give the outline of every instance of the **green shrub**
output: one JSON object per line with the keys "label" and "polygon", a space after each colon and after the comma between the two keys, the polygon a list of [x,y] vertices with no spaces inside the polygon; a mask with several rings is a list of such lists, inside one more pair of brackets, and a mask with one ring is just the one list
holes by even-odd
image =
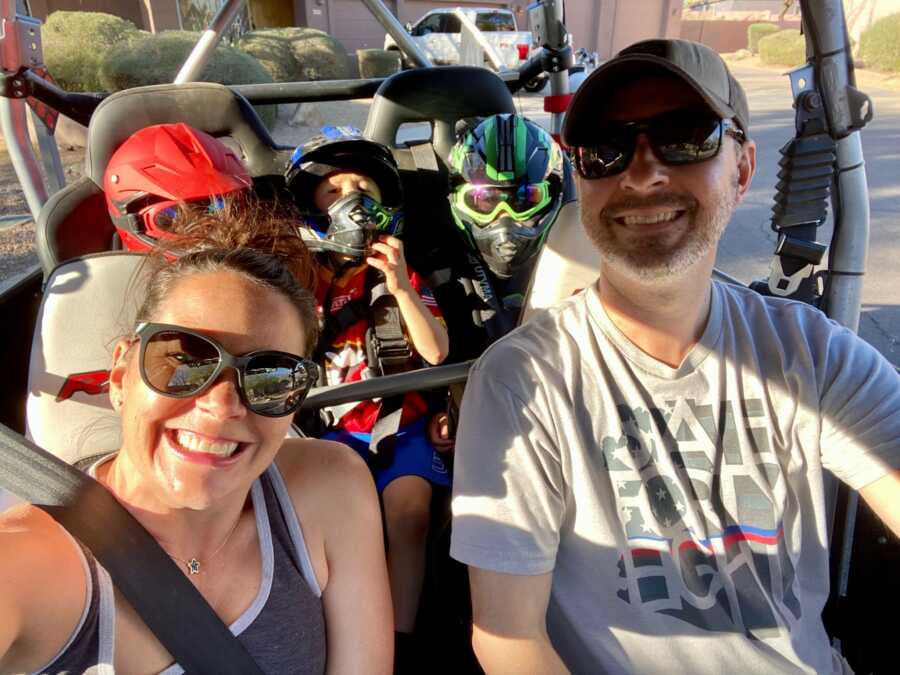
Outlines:
{"label": "green shrub", "polygon": [[255,33],[263,33],[268,36],[285,40],[289,44],[297,65],[297,70],[292,80],[301,81],[344,79],[352,77],[346,49],[333,37],[319,30],[302,27],[269,28]]}
{"label": "green shrub", "polygon": [[860,54],[866,66],[881,70],[892,72],[900,72],[900,14],[892,14],[877,21],[861,35],[860,44]]}
{"label": "green shrub", "polygon": [[[107,53],[100,70],[101,85],[109,92],[135,87],[172,82],[198,39],[199,33],[180,31],[165,31],[157,34],[144,34],[134,41],[116,46]],[[236,84],[271,83],[272,78],[263,66],[252,56],[232,47],[220,44],[197,80],[231,85]],[[276,108],[272,106],[258,106],[257,111],[269,128],[274,127]]]}
{"label": "green shrub", "polygon": [[289,41],[283,37],[270,34],[266,29],[247,33],[241,37],[236,46],[241,50],[255,57],[276,82],[296,81],[299,71],[299,66],[295,57]]}
{"label": "green shrub", "polygon": [[143,34],[133,23],[119,17],[99,12],[69,11],[58,11],[51,13],[41,29],[44,60],[50,72],[61,87],[69,91],[84,92],[101,91],[100,70],[102,62],[110,49],[121,44],[126,44]]}
{"label": "green shrub", "polygon": [[759,41],[762,38],[780,31],[780,29],[776,24],[768,23],[755,23],[748,26],[748,50],[754,54],[759,54]]}
{"label": "green shrub", "polygon": [[388,77],[400,71],[401,67],[401,56],[399,51],[395,50],[369,49],[357,49],[357,55],[360,78],[369,78]]}
{"label": "green shrub", "polygon": [[778,65],[790,67],[795,67],[806,63],[806,44],[804,36],[797,30],[790,29],[778,32],[763,38],[759,41],[759,54],[762,62],[768,65]]}

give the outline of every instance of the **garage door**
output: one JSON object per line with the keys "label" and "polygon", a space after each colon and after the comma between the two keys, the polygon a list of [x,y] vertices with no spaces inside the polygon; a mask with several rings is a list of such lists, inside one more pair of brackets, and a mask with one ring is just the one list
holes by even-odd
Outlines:
{"label": "garage door", "polygon": [[[329,0],[329,33],[344,45],[349,54],[355,54],[356,49],[373,48],[382,48],[386,31],[363,4],[357,0]],[[390,9],[391,3],[386,3]]]}

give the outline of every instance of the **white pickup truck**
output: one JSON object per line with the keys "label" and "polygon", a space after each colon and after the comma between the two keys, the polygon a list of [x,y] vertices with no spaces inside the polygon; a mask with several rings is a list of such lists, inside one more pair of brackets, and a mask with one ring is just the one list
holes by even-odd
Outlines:
{"label": "white pickup truck", "polygon": [[[496,50],[506,68],[516,68],[529,57],[533,38],[530,32],[518,30],[513,12],[504,9],[467,7],[460,9],[483,34]],[[430,11],[413,24],[406,24],[407,30],[434,65],[451,65],[460,63],[461,41],[461,21],[454,8],[441,8]],[[384,49],[399,49],[392,37],[388,34],[385,39]]]}

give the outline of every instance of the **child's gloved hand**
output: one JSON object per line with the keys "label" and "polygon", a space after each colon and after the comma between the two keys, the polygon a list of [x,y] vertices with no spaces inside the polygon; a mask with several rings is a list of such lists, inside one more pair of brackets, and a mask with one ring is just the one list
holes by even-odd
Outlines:
{"label": "child's gloved hand", "polygon": [[366,258],[366,263],[382,272],[385,276],[385,280],[388,291],[392,294],[413,292],[403,251],[403,243],[395,237],[387,235],[379,235],[378,240],[370,246],[373,254]]}
{"label": "child's gloved hand", "polygon": [[445,411],[432,416],[428,423],[428,433],[429,439],[437,451],[442,453],[452,450],[454,445],[455,439],[450,435],[449,426],[449,416]]}

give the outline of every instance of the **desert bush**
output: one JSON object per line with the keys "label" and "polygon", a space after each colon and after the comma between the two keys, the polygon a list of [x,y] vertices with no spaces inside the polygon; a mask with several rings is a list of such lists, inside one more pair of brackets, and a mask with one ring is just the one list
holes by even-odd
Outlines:
{"label": "desert bush", "polygon": [[268,30],[260,30],[247,33],[241,37],[236,46],[241,50],[255,57],[266,70],[275,82],[295,81],[299,73],[299,66],[295,57],[289,40],[283,37],[271,34]]}
{"label": "desert bush", "polygon": [[119,17],[99,12],[69,11],[57,11],[50,14],[41,29],[44,60],[51,74],[61,87],[69,91],[82,92],[101,91],[100,68],[107,54],[113,47],[129,43],[143,34],[133,23]]}
{"label": "desert bush", "polygon": [[748,26],[748,48],[751,53],[755,54],[759,54],[759,42],[762,38],[780,31],[780,29],[776,24],[768,23],[755,23]]}
{"label": "desert bush", "polygon": [[[198,39],[199,33],[183,31],[165,31],[157,34],[145,34],[126,44],[117,45],[107,53],[100,70],[100,78],[103,88],[108,91],[116,91],[133,87],[172,82]],[[220,44],[197,80],[228,85],[238,84],[269,83],[273,81],[266,69],[251,55],[232,47]],[[270,129],[275,121],[275,106],[258,106],[257,111]]]}
{"label": "desert bush", "polygon": [[256,33],[263,33],[268,36],[285,40],[289,45],[297,65],[297,70],[293,80],[301,81],[343,79],[351,77],[351,71],[346,50],[343,45],[327,33],[314,29],[303,27],[270,28]]}
{"label": "desert bush", "polygon": [[806,45],[804,36],[797,30],[789,29],[762,38],[759,42],[759,54],[762,62],[768,65],[778,65],[790,67],[796,67],[806,62]]}
{"label": "desert bush", "polygon": [[361,78],[371,78],[388,77],[400,71],[401,67],[401,57],[399,52],[395,50],[369,49],[357,49],[358,66]]}
{"label": "desert bush", "polygon": [[860,40],[860,54],[867,67],[890,72],[900,72],[900,13],[887,16],[873,23],[871,27],[862,33]]}

